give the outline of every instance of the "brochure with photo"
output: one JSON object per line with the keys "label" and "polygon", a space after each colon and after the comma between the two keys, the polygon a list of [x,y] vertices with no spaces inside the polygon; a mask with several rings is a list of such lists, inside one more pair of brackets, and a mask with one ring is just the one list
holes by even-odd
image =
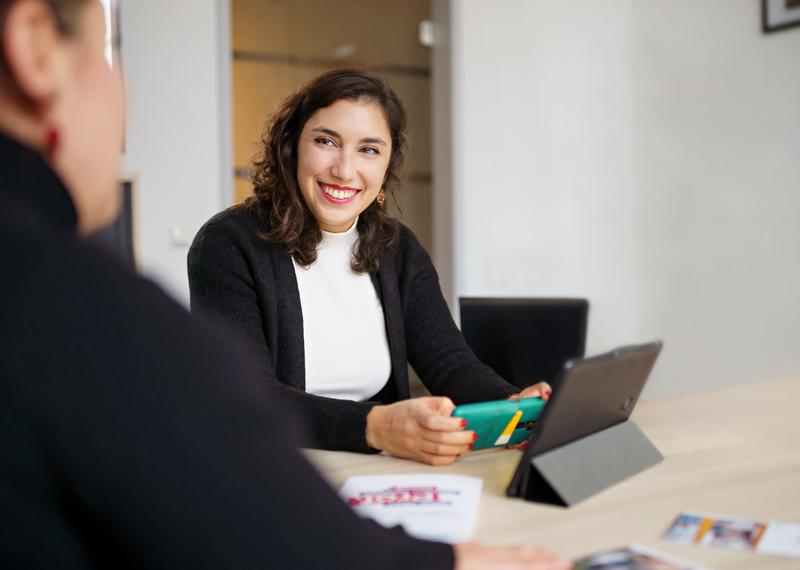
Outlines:
{"label": "brochure with photo", "polygon": [[696,544],[733,550],[748,551],[770,555],[796,558],[800,558],[800,524],[772,522],[760,522],[738,517],[731,517],[691,513],[681,513],[664,533],[661,539],[687,544]]}

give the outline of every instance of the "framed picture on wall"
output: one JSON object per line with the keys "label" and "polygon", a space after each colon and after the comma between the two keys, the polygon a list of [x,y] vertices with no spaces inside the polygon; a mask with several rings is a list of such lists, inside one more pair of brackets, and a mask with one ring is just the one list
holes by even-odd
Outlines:
{"label": "framed picture on wall", "polygon": [[800,26],[800,0],[762,0],[762,19],[763,31],[767,33],[782,30],[796,26]]}

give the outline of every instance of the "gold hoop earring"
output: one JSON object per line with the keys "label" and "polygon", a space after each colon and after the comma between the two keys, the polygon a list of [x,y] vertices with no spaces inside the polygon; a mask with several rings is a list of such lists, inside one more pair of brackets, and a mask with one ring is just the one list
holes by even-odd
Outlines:
{"label": "gold hoop earring", "polygon": [[378,194],[377,197],[377,203],[378,203],[380,207],[384,207],[385,203],[385,193],[383,189],[381,189]]}

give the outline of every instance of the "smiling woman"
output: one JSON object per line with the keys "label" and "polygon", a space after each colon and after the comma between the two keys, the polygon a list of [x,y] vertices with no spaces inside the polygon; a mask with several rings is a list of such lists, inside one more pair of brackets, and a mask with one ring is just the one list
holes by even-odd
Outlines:
{"label": "smiling woman", "polygon": [[284,245],[288,253],[304,266],[312,264],[317,258],[317,247],[322,238],[321,230],[340,232],[349,228],[358,217],[359,238],[352,265],[356,272],[377,272],[380,254],[397,235],[397,221],[387,215],[384,205],[386,192],[394,193],[398,185],[405,147],[406,114],[396,95],[377,77],[361,71],[345,69],[323,74],[285,101],[264,132],[262,152],[255,162],[254,194],[245,205],[263,219],[267,226],[263,234],[267,241]]}
{"label": "smiling woman", "polygon": [[[312,427],[317,447],[367,452],[380,450],[431,464],[448,464],[470,450],[476,435],[460,419],[449,416],[456,404],[515,397],[518,390],[476,359],[455,325],[441,292],[432,262],[411,231],[386,213],[385,193],[395,191],[405,144],[406,115],[396,95],[379,78],[362,71],[344,69],[323,74],[285,101],[264,133],[262,154],[255,163],[254,193],[245,203],[218,214],[199,231],[188,257],[192,308],[211,315],[248,343],[261,368],[262,381],[293,401]],[[410,399],[407,367],[410,363],[434,397]],[[545,385],[526,389],[521,396],[549,396]]]}

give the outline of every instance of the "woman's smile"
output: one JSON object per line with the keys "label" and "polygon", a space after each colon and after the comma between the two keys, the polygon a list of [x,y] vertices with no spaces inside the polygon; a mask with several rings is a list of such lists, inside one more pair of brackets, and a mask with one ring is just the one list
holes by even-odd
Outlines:
{"label": "woman's smile", "polygon": [[328,183],[320,181],[317,181],[317,185],[323,197],[333,204],[346,204],[352,201],[360,191],[360,189]]}

